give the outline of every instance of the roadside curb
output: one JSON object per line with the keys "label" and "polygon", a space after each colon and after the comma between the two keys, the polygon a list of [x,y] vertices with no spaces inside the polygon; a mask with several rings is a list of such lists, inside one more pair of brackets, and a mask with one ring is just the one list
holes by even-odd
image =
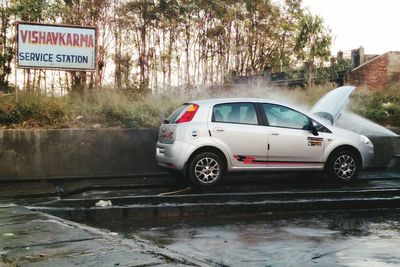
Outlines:
{"label": "roadside curb", "polygon": [[21,177],[1,177],[0,175],[0,183],[3,182],[7,182],[30,181],[41,181],[39,180],[48,181],[54,181],[71,180],[94,179],[100,179],[121,178],[125,178],[148,177],[153,177],[164,176],[168,174],[168,172],[147,172],[145,173],[120,174],[112,175],[107,175],[85,176],[43,176]]}

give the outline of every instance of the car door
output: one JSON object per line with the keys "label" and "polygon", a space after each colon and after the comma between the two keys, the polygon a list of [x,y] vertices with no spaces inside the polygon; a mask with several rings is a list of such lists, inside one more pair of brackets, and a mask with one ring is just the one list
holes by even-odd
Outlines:
{"label": "car door", "polygon": [[324,147],[324,138],[322,135],[314,136],[309,129],[311,121],[307,116],[293,109],[281,105],[267,103],[261,104],[267,120],[268,126],[266,126],[269,144],[268,157],[268,163],[269,167],[297,167],[295,168],[321,166]]}
{"label": "car door", "polygon": [[267,161],[267,137],[265,127],[259,123],[259,119],[257,115],[255,103],[246,102],[236,102],[232,103],[223,103],[214,105],[212,109],[212,118],[209,124],[209,129],[212,139],[219,147],[223,147],[225,151],[229,154],[229,159],[233,168],[261,168],[266,167]]}

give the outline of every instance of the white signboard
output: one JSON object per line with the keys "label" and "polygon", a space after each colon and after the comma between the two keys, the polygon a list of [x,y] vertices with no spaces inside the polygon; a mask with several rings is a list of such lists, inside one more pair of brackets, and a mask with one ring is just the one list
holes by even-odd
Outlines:
{"label": "white signboard", "polygon": [[68,70],[84,70],[91,71],[95,70],[96,54],[96,28],[92,27],[79,27],[59,25],[39,24],[21,22],[17,24],[17,38],[18,42],[17,53],[17,67],[24,68],[52,68]]}

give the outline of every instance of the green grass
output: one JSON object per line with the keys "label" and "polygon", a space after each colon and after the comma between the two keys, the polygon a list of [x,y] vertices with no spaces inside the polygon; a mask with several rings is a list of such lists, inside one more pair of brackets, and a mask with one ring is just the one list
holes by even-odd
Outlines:
{"label": "green grass", "polygon": [[359,89],[351,98],[350,109],[362,116],[367,118],[380,124],[389,126],[398,127],[400,126],[400,83],[396,83],[384,88],[373,92]]}
{"label": "green grass", "polygon": [[150,96],[146,98],[134,97],[123,93],[110,90],[106,90],[100,93],[73,94],[61,97],[50,97],[27,95],[21,95],[17,103],[12,96],[0,97],[0,125],[10,128],[89,128],[99,123],[100,127],[117,127],[128,128],[151,127],[158,125],[165,117],[169,115],[176,106],[181,102],[175,98],[169,98],[162,96]]}
{"label": "green grass", "polygon": [[4,125],[10,127],[15,127],[17,126],[21,128],[41,127],[52,126],[57,127],[66,121],[67,115],[66,109],[67,105],[63,98],[49,97],[26,96],[23,95],[17,103],[11,96],[1,97],[0,100],[0,125]]}
{"label": "green grass", "polygon": [[[233,89],[192,90],[191,92],[177,92],[167,95],[152,95],[144,97],[114,90],[109,88],[96,92],[88,92],[84,94],[70,94],[62,97],[40,96],[21,94],[18,103],[11,94],[0,96],[0,128],[86,128],[97,127],[108,128],[112,127],[121,128],[133,128],[156,127],[178,106],[184,102],[193,99],[201,99],[215,97],[258,97],[282,100],[305,108],[310,107],[322,96],[336,86],[330,84],[305,89],[301,88],[293,89],[268,89],[264,87],[240,87]],[[400,95],[398,91],[399,85],[393,85],[375,92],[366,91],[359,89],[351,96],[350,109],[367,118],[386,126],[400,127]]]}

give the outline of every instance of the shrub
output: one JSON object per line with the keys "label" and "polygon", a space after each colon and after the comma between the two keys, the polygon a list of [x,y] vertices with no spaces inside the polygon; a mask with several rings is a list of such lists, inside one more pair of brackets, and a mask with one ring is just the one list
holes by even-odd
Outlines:
{"label": "shrub", "polygon": [[393,84],[388,87],[380,90],[374,91],[369,91],[361,90],[357,91],[352,98],[351,105],[351,109],[355,112],[361,115],[378,123],[383,124],[388,124],[393,126],[397,126],[400,122],[400,95],[398,91],[398,84]]}
{"label": "shrub", "polygon": [[21,116],[18,110],[18,108],[16,104],[14,103],[2,103],[0,106],[0,124],[10,125],[11,124],[16,124],[20,122],[21,118]]}
{"label": "shrub", "polygon": [[[195,90],[188,92],[184,89],[168,95],[150,95],[146,97],[128,92],[116,91],[112,89],[104,89],[98,92],[73,93],[60,97],[51,97],[22,94],[17,103],[11,96],[0,96],[0,126],[25,128],[34,127],[44,127],[49,128],[72,127],[86,128],[98,123],[103,127],[125,127],[129,128],[146,127],[157,127],[177,106],[191,99],[198,99],[214,97],[260,97],[287,101],[297,105],[310,107],[323,95],[336,86],[330,84],[315,86],[311,88],[283,89],[279,88],[275,89],[261,87],[247,88],[249,87],[231,89],[223,87],[223,89]],[[371,92],[357,89],[351,99],[350,105],[351,109],[360,115],[379,123],[398,126],[400,122],[400,96],[395,85],[379,91]]]}

